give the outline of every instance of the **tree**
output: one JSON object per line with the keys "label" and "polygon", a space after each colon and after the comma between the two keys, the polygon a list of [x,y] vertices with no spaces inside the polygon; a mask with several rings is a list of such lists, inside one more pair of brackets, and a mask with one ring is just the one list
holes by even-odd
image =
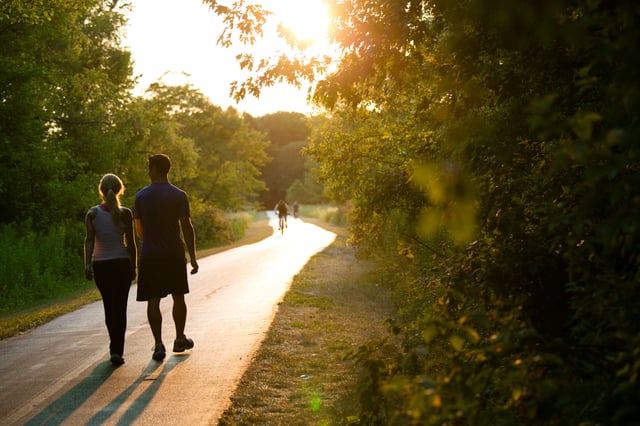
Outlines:
{"label": "tree", "polygon": [[164,152],[174,158],[177,166],[171,178],[175,183],[189,191],[190,195],[201,202],[222,210],[238,210],[252,205],[252,201],[264,187],[264,182],[260,180],[259,168],[267,161],[266,149],[267,143],[263,135],[250,129],[236,111],[231,108],[225,111],[211,103],[202,93],[187,86],[167,86],[157,83],[152,85],[148,91],[150,98],[144,100],[151,131],[144,145],[146,151]]}
{"label": "tree", "polygon": [[310,128],[307,119],[304,114],[296,112],[281,112],[283,111],[253,118],[250,123],[255,130],[266,133],[272,145],[277,146],[283,146],[295,142],[299,142],[308,140],[310,133]]}
{"label": "tree", "polygon": [[250,122],[251,127],[266,134],[270,143],[267,149],[267,153],[272,160],[261,167],[262,174],[268,189],[260,195],[259,200],[268,210],[277,203],[279,199],[284,199],[290,186],[297,180],[303,178],[305,160],[301,152],[308,144],[310,129],[307,119],[303,114],[292,112],[278,112],[260,117],[252,118]]}
{"label": "tree", "polygon": [[[123,15],[114,9],[116,5],[94,0],[67,2],[33,2],[27,5],[23,2],[11,0],[3,3],[0,15],[0,42],[3,47],[0,57],[0,140],[2,144],[0,160],[0,220],[7,222],[31,218],[35,224],[46,228],[48,224],[82,215],[87,200],[77,195],[86,193],[87,182],[95,180],[95,172],[110,150],[114,123],[112,117],[114,110],[122,105],[131,86],[129,54],[119,46],[119,30],[123,22]],[[39,207],[44,203],[50,207],[46,210]]]}
{"label": "tree", "polygon": [[305,169],[303,177],[294,181],[288,189],[286,195],[286,199],[290,202],[297,201],[304,204],[320,204],[327,203],[328,199],[324,194],[324,188],[318,181],[316,176],[318,165],[314,160],[307,156],[305,162]]}
{"label": "tree", "polygon": [[77,265],[81,262],[84,216],[87,207],[99,201],[96,189],[100,174],[114,170],[123,141],[117,126],[121,111],[128,101],[128,90],[132,85],[129,53],[120,46],[119,34],[124,21],[117,1],[79,0],[53,0],[41,1],[5,0],[0,3],[0,149],[0,232],[4,246],[15,249],[8,257],[0,299],[4,309],[21,309],[88,285],[77,273]]}

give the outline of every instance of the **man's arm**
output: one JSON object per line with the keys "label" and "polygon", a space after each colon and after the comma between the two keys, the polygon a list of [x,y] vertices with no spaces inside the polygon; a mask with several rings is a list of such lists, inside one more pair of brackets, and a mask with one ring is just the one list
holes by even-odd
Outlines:
{"label": "man's arm", "polygon": [[196,258],[196,243],[195,232],[191,220],[189,216],[180,217],[180,223],[186,246],[190,258],[190,262],[192,267],[191,274],[197,273],[199,268]]}

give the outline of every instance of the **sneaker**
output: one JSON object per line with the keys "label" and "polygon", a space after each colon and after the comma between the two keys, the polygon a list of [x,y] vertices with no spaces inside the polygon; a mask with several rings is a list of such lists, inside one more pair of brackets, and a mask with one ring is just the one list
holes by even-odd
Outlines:
{"label": "sneaker", "polygon": [[152,359],[156,361],[163,361],[166,356],[166,350],[164,345],[162,344],[156,344],[154,348],[154,353],[153,351]]}
{"label": "sneaker", "polygon": [[176,339],[174,342],[173,351],[176,352],[182,352],[186,350],[190,349],[194,347],[194,343],[192,339],[186,337],[182,339]]}
{"label": "sneaker", "polygon": [[110,361],[114,366],[119,366],[123,364],[125,362],[121,355],[114,353],[115,354],[111,354]]}

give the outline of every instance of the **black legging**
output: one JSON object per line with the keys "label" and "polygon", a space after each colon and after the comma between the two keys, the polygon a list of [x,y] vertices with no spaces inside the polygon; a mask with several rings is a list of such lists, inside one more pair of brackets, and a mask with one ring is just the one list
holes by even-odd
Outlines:
{"label": "black legging", "polygon": [[129,259],[113,259],[115,260],[99,261],[93,262],[93,269],[96,284],[101,294],[105,313],[105,322],[107,327],[110,340],[110,354],[117,354],[122,356],[124,352],[125,335],[127,323],[127,306],[129,290],[131,285],[132,277],[132,269]]}

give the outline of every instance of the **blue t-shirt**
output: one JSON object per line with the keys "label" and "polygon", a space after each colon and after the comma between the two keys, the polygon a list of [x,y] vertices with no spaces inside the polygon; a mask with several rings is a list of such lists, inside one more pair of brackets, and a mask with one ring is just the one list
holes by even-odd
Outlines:
{"label": "blue t-shirt", "polygon": [[140,258],[185,258],[184,244],[181,235],[179,221],[180,217],[190,217],[190,210],[187,196],[184,191],[167,182],[154,182],[140,190],[136,195],[134,205],[134,218],[142,221],[143,239],[140,254]]}

